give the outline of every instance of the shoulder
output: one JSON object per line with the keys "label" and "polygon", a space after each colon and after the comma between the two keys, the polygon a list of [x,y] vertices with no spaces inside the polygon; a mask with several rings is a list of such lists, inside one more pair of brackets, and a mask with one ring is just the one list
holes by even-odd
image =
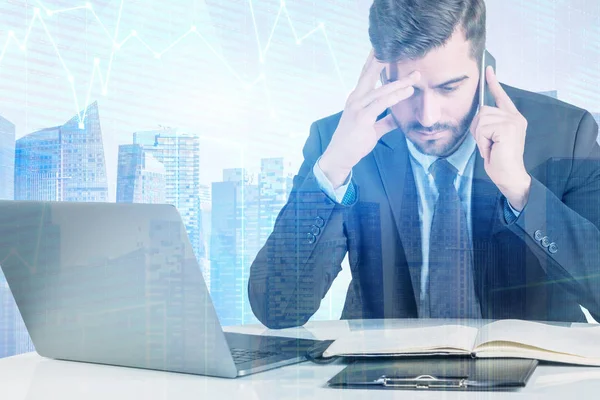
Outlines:
{"label": "shoulder", "polygon": [[533,92],[502,84],[506,92],[513,101],[517,108],[530,124],[532,123],[543,126],[548,125],[552,126],[557,124],[564,128],[573,127],[577,127],[584,115],[589,113],[584,109],[550,96],[544,94]]}
{"label": "shoulder", "polygon": [[595,141],[598,135],[597,126],[592,116],[587,110],[546,95],[525,90],[502,84],[506,92],[513,101],[520,113],[524,116],[528,123],[525,152],[534,158],[559,157],[565,157],[572,156],[576,141],[581,127],[585,127],[583,134],[588,135],[591,140]]}

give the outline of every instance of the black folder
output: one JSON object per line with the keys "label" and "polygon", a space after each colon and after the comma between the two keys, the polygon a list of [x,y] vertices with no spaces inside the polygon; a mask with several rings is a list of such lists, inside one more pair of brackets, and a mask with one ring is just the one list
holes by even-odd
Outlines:
{"label": "black folder", "polygon": [[338,388],[387,389],[428,389],[451,390],[513,390],[524,387],[538,364],[538,360],[506,358],[497,358],[481,359],[466,357],[460,357],[442,358],[430,356],[426,357],[383,359],[362,359],[351,362],[347,367],[328,381],[329,386]]}

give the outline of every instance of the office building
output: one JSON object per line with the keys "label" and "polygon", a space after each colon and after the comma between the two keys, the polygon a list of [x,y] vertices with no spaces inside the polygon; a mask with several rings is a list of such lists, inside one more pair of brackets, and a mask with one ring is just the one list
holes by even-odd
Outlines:
{"label": "office building", "polygon": [[180,132],[175,128],[164,127],[160,130],[137,132],[133,135],[134,145],[140,146],[144,152],[151,155],[164,166],[165,178],[165,203],[174,205],[178,210],[186,227],[187,232],[195,254],[201,266],[205,280],[210,281],[210,272],[206,267],[206,248],[204,235],[202,231],[202,216],[199,178],[200,174],[200,141],[197,136]]}
{"label": "office building", "polygon": [[[34,350],[33,346],[2,271],[0,269],[0,358],[14,355]],[[15,125],[0,115],[0,200],[14,200],[14,195],[15,140]]]}
{"label": "office building", "polygon": [[16,318],[17,310],[14,300],[3,274],[0,277],[0,358],[11,356],[16,354],[15,322]]}
{"label": "office building", "polygon": [[14,186],[16,200],[39,200],[89,202],[104,202],[108,200],[108,188],[103,143],[97,102],[94,102],[85,110],[61,126],[44,129],[27,135],[16,141]]}
{"label": "office building", "polygon": [[131,145],[123,145],[119,146],[117,179],[117,185],[116,202],[160,204],[165,203],[166,199],[166,171],[164,165],[160,162],[151,154],[145,151],[141,145],[135,144]]}
{"label": "office building", "polygon": [[256,181],[254,175],[241,168],[223,170],[223,181],[212,183],[212,226],[210,259],[211,263],[211,292],[220,320],[226,325],[256,322],[248,301],[247,284],[251,264],[271,233],[278,214],[287,201],[292,185],[293,172],[290,165],[282,158],[261,159],[261,168]]}
{"label": "office building", "polygon": [[[1,270],[0,271],[0,358],[10,356],[16,354],[17,341],[16,340],[16,324],[19,314],[7,283]],[[0,200],[12,200],[14,196],[14,169],[15,147],[15,125],[6,119],[0,116]]]}
{"label": "office building", "polygon": [[256,322],[248,301],[247,286],[250,266],[260,248],[258,224],[259,206],[259,190],[251,174],[243,168],[223,170],[223,182],[213,182],[212,187],[212,224],[210,260],[211,264],[211,295],[221,323],[225,325],[231,325]]}
{"label": "office building", "polygon": [[205,279],[210,292],[210,273],[211,269],[210,262],[210,245],[212,229],[212,215],[211,192],[211,186],[203,184],[200,184],[200,203],[202,222],[203,245],[206,251],[205,264]]}

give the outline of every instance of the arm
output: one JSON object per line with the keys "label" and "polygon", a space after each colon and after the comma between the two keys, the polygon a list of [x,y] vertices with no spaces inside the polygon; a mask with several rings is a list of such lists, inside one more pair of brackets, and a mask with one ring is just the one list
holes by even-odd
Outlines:
{"label": "arm", "polygon": [[583,307],[587,308],[596,321],[600,318],[600,148],[597,143],[598,125],[587,111],[581,119],[576,135],[573,160],[551,160],[548,166],[548,178],[558,175],[558,168],[564,168],[569,164],[571,169],[562,200],[536,179],[532,178],[528,201],[518,218],[511,218],[505,213],[508,228],[522,238],[539,260],[551,280],[561,282],[565,290],[572,294]]}
{"label": "arm", "polygon": [[251,266],[248,288],[250,302],[253,312],[262,323],[270,328],[282,328],[303,325],[319,308],[321,299],[325,296],[335,278],[341,269],[341,263],[347,251],[347,245],[343,224],[345,210],[353,204],[343,205],[334,203],[321,188],[314,174],[313,167],[323,151],[318,127],[315,122],[311,128],[309,137],[303,149],[304,161],[298,173],[294,178],[293,187],[287,203],[277,217],[273,231]]}
{"label": "arm", "polygon": [[375,88],[385,64],[379,62],[371,51],[355,89],[349,96],[336,128],[324,151],[317,123],[313,124],[309,137],[304,148],[304,161],[294,181],[293,188],[287,203],[279,214],[273,231],[251,267],[248,287],[250,303],[254,313],[262,323],[271,328],[282,328],[304,324],[316,311],[334,279],[341,269],[341,263],[347,251],[347,244],[344,223],[348,208],[354,204],[359,196],[357,187],[350,185],[340,204],[335,203],[322,191],[314,172],[315,164],[319,158],[319,167],[334,190],[344,184],[355,165],[365,156],[371,152],[381,137],[396,128],[393,118],[389,115],[378,118],[389,107],[412,96],[414,92],[413,86],[420,78],[420,74],[416,71],[397,81]]}
{"label": "arm", "polygon": [[321,190],[331,199],[338,203],[349,204],[354,202],[354,188],[351,182],[352,178],[352,170],[350,173],[345,182],[338,188],[334,188],[333,184],[326,176],[319,164],[321,158],[320,156],[313,168],[313,173]]}

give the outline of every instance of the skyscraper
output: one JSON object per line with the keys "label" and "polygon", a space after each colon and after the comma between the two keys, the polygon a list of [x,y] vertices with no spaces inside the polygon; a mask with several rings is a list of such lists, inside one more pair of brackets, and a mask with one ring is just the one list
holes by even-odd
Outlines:
{"label": "skyscraper", "polygon": [[200,146],[200,141],[197,136],[179,132],[174,128],[166,128],[159,130],[138,132],[134,133],[134,145],[139,145],[146,153],[150,154],[164,166],[165,174],[165,202],[174,205],[178,210],[186,227],[187,232],[195,254],[202,268],[205,279],[209,278],[209,273],[205,267],[206,252],[202,227],[202,216],[200,200],[200,158],[199,154]]}
{"label": "skyscraper", "polygon": [[209,289],[211,288],[210,281],[211,279],[210,274],[211,270],[210,259],[210,250],[211,252],[210,244],[212,229],[211,225],[212,221],[211,187],[210,185],[200,184],[200,203],[202,222],[203,244],[206,251],[204,274],[204,278]]}
{"label": "skyscraper", "polygon": [[258,182],[254,183],[254,176],[244,169],[227,169],[223,171],[223,181],[212,183],[212,226],[210,259],[211,263],[211,294],[221,322],[225,325],[256,322],[248,301],[247,284],[251,264],[272,231],[277,215],[285,204],[291,190],[293,173],[290,165],[282,158],[261,159],[261,169],[258,175]]}
{"label": "skyscraper", "polygon": [[11,356],[17,354],[16,349],[16,319],[18,312],[13,298],[4,276],[0,270],[0,358]]}
{"label": "skyscraper", "polygon": [[201,184],[199,186],[200,199],[201,207],[204,210],[210,210],[211,206],[211,188],[209,185]]}
{"label": "skyscraper", "polygon": [[[14,197],[14,170],[15,148],[15,125],[4,118],[0,116],[0,200],[12,200]],[[16,326],[19,316],[15,303],[2,271],[0,269],[0,358],[16,354]]]}
{"label": "skyscraper", "polygon": [[[9,356],[33,350],[34,349],[12,295],[4,276],[0,269],[0,358]],[[14,177],[15,155],[15,125],[4,118],[0,116],[0,200],[13,200],[14,196]]]}
{"label": "skyscraper", "polygon": [[38,131],[25,136],[16,142],[15,161],[15,200],[38,200],[92,202],[104,202],[108,200],[108,188],[103,143],[97,102],[93,102],[86,110],[75,116],[64,125]]}
{"label": "skyscraper", "polygon": [[12,200],[14,197],[14,173],[15,151],[15,125],[1,116],[0,117],[0,196],[0,200]]}
{"label": "skyscraper", "polygon": [[138,144],[119,146],[117,180],[116,202],[139,203],[165,203],[166,197],[166,173],[164,165],[160,162],[151,154],[147,152]]}
{"label": "skyscraper", "polygon": [[247,294],[247,283],[250,266],[259,250],[259,233],[258,229],[259,203],[259,194],[258,185],[254,184],[252,177],[245,169],[227,169],[223,171],[223,181],[212,183],[212,224],[210,260],[211,264],[211,295],[220,320],[223,325],[231,325],[257,322],[250,307]]}

